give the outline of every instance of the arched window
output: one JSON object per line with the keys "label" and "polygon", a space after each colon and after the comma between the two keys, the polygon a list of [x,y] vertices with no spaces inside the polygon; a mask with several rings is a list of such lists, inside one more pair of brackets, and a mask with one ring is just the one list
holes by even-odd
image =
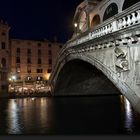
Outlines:
{"label": "arched window", "polygon": [[103,18],[103,21],[108,20],[106,19],[110,18],[118,13],[118,8],[117,4],[113,3],[109,5],[105,11]]}
{"label": "arched window", "polygon": [[124,10],[128,8],[136,3],[140,1],[140,0],[125,0],[123,6],[122,10]]}
{"label": "arched window", "polygon": [[1,60],[1,65],[2,67],[6,67],[6,60],[7,59],[3,58]]}
{"label": "arched window", "polygon": [[92,20],[91,23],[91,29],[92,29],[99,24],[100,24],[100,16],[99,15],[95,15]]}

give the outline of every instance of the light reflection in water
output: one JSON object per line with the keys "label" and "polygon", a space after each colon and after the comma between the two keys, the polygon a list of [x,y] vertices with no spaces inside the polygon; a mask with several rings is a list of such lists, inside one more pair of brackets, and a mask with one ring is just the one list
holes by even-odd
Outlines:
{"label": "light reflection in water", "polygon": [[[6,109],[6,121],[1,121],[0,125],[0,129],[5,131],[9,134],[64,134],[77,133],[88,134],[91,130],[90,134],[105,133],[117,134],[121,133],[128,134],[134,134],[137,129],[139,135],[139,130],[140,119],[136,125],[136,117],[132,108],[128,100],[123,96],[103,96],[96,97],[66,98],[29,98],[15,99],[17,100],[12,99],[7,101],[8,106],[2,103],[1,102],[0,109],[3,105]],[[114,111],[113,116],[110,110]],[[101,110],[104,106],[104,111]],[[95,132],[93,127],[93,126],[95,127]]]}
{"label": "light reflection in water", "polygon": [[7,110],[8,114],[7,120],[8,124],[7,132],[10,134],[19,134],[23,133],[24,130],[28,132],[29,131],[35,132],[37,131],[36,129],[40,130],[37,132],[40,133],[45,133],[48,128],[51,128],[50,118],[49,118],[51,115],[51,111],[50,113],[49,107],[51,107],[51,104],[49,103],[49,99],[45,98],[25,98],[23,99],[13,99],[9,100],[8,106]]}
{"label": "light reflection in water", "polygon": [[125,123],[124,126],[126,130],[127,128],[128,133],[132,133],[133,131],[133,110],[130,103],[125,97],[121,95],[121,100],[123,107],[124,105],[124,110],[125,116],[124,116],[125,118],[124,123]]}
{"label": "light reflection in water", "polygon": [[9,128],[8,129],[8,133],[11,134],[20,134],[21,133],[20,129],[20,125],[18,119],[19,115],[18,114],[18,109],[17,105],[16,100],[10,100],[8,106],[8,111],[7,109],[8,113],[8,118],[7,119]]}

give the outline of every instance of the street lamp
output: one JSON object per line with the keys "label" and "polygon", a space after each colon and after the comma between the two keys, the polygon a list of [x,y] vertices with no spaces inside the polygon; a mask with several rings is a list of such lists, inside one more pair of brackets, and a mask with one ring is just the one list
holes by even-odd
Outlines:
{"label": "street lamp", "polygon": [[14,82],[16,80],[16,76],[14,75],[11,77]]}
{"label": "street lamp", "polygon": [[78,28],[77,30],[78,27],[78,24],[76,23],[74,23],[75,30],[76,36],[78,32]]}
{"label": "street lamp", "polygon": [[14,91],[15,93],[15,84],[14,83],[16,79],[16,77],[17,76],[13,75],[11,77],[13,83]]}
{"label": "street lamp", "polygon": [[74,23],[74,27],[77,28],[78,24],[76,23]]}

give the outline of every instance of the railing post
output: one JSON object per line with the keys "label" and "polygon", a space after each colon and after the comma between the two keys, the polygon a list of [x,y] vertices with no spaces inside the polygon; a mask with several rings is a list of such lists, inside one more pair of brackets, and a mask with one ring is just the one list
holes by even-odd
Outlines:
{"label": "railing post", "polygon": [[113,32],[118,30],[117,21],[116,20],[112,22]]}

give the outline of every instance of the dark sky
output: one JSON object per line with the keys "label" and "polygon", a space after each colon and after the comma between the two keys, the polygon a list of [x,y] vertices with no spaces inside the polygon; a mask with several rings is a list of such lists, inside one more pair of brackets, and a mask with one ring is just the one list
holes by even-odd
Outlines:
{"label": "dark sky", "polygon": [[63,42],[67,41],[71,36],[72,34],[73,27],[72,22],[73,18],[76,8],[83,0],[0,0],[0,19],[2,19],[5,21],[7,21],[11,28],[10,31],[10,37],[14,38],[25,39],[33,39],[37,40],[44,39],[53,40],[56,35],[58,39],[58,41]]}

